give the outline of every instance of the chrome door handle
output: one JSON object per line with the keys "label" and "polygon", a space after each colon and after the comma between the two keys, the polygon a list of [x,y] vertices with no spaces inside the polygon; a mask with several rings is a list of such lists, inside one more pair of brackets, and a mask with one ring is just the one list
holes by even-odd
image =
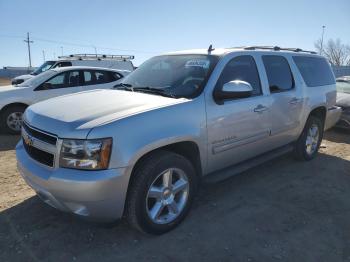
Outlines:
{"label": "chrome door handle", "polygon": [[295,97],[293,98],[289,101],[289,104],[294,105],[299,103],[303,100],[301,99],[299,99]]}
{"label": "chrome door handle", "polygon": [[267,110],[268,108],[260,104],[261,105],[258,105],[255,109],[254,107],[254,112],[260,113]]}

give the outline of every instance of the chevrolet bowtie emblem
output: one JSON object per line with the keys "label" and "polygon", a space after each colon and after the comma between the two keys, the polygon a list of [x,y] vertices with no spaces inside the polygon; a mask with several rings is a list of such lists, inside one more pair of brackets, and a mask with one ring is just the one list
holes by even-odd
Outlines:
{"label": "chevrolet bowtie emblem", "polygon": [[30,136],[26,134],[26,135],[23,136],[23,139],[26,145],[28,146],[32,146],[33,144],[33,138]]}

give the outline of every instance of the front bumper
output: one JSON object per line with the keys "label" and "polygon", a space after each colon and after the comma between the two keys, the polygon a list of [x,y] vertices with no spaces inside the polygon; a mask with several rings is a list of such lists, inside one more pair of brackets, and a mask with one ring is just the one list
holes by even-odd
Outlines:
{"label": "front bumper", "polygon": [[129,179],[126,173],[126,168],[111,169],[99,171],[89,171],[61,168],[50,168],[43,165],[30,158],[26,152],[21,140],[16,147],[16,153],[19,172],[29,186],[34,189],[39,197],[46,203],[62,211],[69,212],[82,216],[90,218],[96,221],[112,221],[122,217]]}

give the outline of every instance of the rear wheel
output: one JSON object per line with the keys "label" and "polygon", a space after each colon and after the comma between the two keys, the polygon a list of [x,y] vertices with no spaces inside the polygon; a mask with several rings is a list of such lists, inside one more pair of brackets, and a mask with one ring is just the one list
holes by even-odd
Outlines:
{"label": "rear wheel", "polygon": [[303,160],[308,161],[312,159],[317,155],[319,147],[321,143],[323,136],[324,125],[322,120],[315,116],[310,116],[307,121],[303,131],[301,135],[296,143],[295,148],[295,157],[299,160]]}
{"label": "rear wheel", "polygon": [[3,131],[7,133],[14,134],[20,134],[21,130],[22,120],[23,114],[26,108],[25,106],[11,106],[7,108],[1,113],[0,124],[0,126]]}
{"label": "rear wheel", "polygon": [[185,217],[189,211],[197,186],[195,171],[192,165],[187,159],[180,155],[171,152],[163,151],[159,151],[144,159],[138,166],[134,172],[129,191],[126,209],[126,213],[127,219],[131,226],[143,232],[154,234],[161,234],[169,231],[176,227]]}

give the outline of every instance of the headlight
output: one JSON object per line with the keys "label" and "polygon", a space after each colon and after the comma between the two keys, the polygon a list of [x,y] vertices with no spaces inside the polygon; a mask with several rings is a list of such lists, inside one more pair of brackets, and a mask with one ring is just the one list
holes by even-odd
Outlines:
{"label": "headlight", "polygon": [[106,139],[79,140],[64,139],[62,144],[59,161],[60,167],[80,169],[91,170],[96,170],[107,169],[108,167],[111,152],[112,142],[111,137]]}

